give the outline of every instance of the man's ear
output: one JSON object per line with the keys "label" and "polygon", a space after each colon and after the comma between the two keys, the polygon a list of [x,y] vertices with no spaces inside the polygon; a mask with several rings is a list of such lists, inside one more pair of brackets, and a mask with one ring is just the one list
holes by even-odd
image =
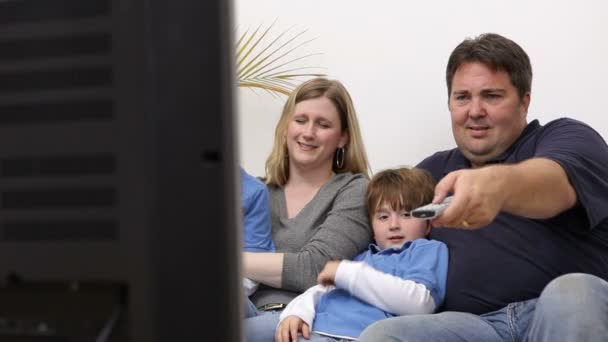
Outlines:
{"label": "man's ear", "polygon": [[531,102],[531,96],[530,92],[527,92],[523,97],[521,100],[522,101],[522,105],[524,108],[525,113],[527,114],[530,102]]}

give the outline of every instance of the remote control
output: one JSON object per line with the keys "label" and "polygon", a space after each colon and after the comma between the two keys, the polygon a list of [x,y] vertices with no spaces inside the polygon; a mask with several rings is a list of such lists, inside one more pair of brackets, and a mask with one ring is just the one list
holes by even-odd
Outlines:
{"label": "remote control", "polygon": [[448,196],[440,204],[435,204],[431,203],[415,209],[411,211],[411,215],[416,218],[420,219],[431,220],[441,215],[441,214],[449,204],[452,200],[452,196]]}

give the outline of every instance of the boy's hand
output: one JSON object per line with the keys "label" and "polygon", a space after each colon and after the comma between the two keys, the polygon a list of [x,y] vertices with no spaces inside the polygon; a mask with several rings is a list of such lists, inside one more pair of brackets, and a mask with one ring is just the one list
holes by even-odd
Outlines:
{"label": "boy's hand", "polygon": [[276,330],[275,337],[276,342],[298,342],[298,332],[301,331],[302,335],[305,339],[310,339],[310,327],[298,316],[293,315],[285,318],[279,325]]}
{"label": "boy's hand", "polygon": [[340,265],[340,261],[329,261],[325,266],[318,276],[317,280],[318,284],[326,286],[335,285],[335,279],[338,266]]}

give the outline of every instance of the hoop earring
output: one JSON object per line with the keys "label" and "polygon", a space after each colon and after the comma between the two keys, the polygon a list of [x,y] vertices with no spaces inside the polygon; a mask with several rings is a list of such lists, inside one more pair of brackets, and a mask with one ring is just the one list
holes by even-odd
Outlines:
{"label": "hoop earring", "polygon": [[337,169],[342,169],[344,165],[345,157],[345,148],[343,147],[341,147],[336,150],[336,160],[335,165]]}

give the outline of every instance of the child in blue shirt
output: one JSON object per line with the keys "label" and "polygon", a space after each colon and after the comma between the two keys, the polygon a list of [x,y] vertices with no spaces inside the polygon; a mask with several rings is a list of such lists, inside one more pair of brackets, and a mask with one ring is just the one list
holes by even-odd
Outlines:
{"label": "child in blue shirt", "polygon": [[[241,167],[241,203],[243,211],[243,245],[244,251],[251,252],[275,252],[275,247],[272,238],[272,231],[270,213],[269,196],[266,187],[261,181],[249,174]],[[247,296],[251,295],[257,288],[257,283],[250,280],[244,277],[243,282]]]}
{"label": "child in blue shirt", "polygon": [[379,320],[400,315],[432,313],[444,302],[448,260],[447,246],[441,242],[425,239],[430,231],[430,222],[411,218],[409,211],[432,201],[434,192],[433,182],[430,174],[420,169],[401,168],[386,170],[375,175],[369,184],[367,194],[367,204],[376,243],[358,255],[351,261],[330,261],[318,276],[319,285],[313,287],[294,299],[281,313],[275,334],[276,342],[288,342],[297,341],[299,332],[310,341],[334,339],[356,340],[367,326]]}

